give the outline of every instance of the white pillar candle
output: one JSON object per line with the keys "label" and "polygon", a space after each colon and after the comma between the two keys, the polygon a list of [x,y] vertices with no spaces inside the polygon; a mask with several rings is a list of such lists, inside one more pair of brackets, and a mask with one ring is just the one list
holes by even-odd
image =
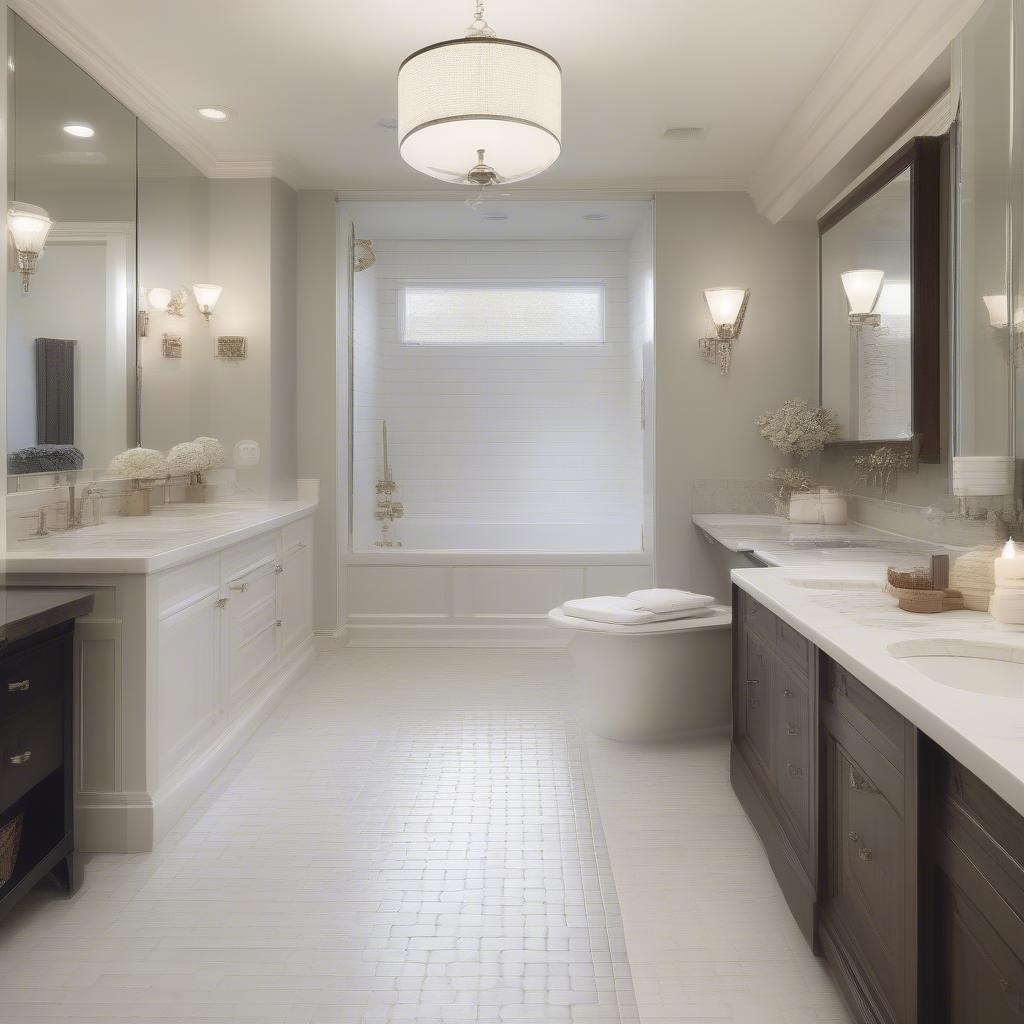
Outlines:
{"label": "white pillar candle", "polygon": [[1024,625],[1024,555],[1018,556],[1015,545],[1012,539],[1004,547],[1001,557],[995,559],[995,590],[990,603],[990,614],[1000,623]]}
{"label": "white pillar candle", "polygon": [[1024,553],[1018,554],[1013,540],[1011,538],[1003,548],[1001,556],[995,560],[995,586],[1024,586]]}

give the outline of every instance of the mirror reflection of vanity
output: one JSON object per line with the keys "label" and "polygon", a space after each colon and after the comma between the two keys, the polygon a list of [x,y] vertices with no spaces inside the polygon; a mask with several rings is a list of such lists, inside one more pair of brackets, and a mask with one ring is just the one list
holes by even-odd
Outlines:
{"label": "mirror reflection of vanity", "polygon": [[911,450],[921,462],[938,462],[940,450],[940,384],[939,380],[940,288],[940,164],[944,143],[942,138],[916,138],[893,155],[819,219],[821,312],[821,403],[838,414],[841,426],[838,445],[887,445]]}

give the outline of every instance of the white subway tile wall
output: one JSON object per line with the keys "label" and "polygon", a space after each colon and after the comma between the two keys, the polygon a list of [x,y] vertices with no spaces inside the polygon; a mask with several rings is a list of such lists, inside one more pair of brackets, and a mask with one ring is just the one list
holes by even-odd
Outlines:
{"label": "white subway tile wall", "polygon": [[[354,383],[354,547],[371,548],[378,533],[373,485],[380,467],[380,421],[388,421],[392,469],[407,516],[396,528],[396,536],[423,537],[422,546],[531,549],[523,536],[497,533],[493,544],[457,544],[459,529],[437,530],[440,524],[587,524],[588,550],[639,550],[643,508],[642,434],[640,428],[640,362],[630,336],[630,304],[629,274],[630,240],[579,240],[575,241],[376,241],[377,266],[356,276]],[[398,334],[402,282],[487,280],[509,281],[580,280],[605,282],[607,342],[599,345],[447,346],[401,344]]]}

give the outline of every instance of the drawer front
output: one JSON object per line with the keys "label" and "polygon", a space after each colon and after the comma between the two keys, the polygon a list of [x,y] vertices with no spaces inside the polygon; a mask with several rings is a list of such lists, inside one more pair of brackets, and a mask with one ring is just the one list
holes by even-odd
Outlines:
{"label": "drawer front", "polygon": [[905,721],[899,713],[835,662],[829,661],[824,697],[834,708],[842,716],[900,772],[905,770],[906,753],[905,748]]}
{"label": "drawer front", "polygon": [[745,654],[740,692],[743,705],[741,711],[741,731],[749,751],[757,761],[756,766],[770,778],[772,763],[771,669],[770,656],[759,639],[748,632],[746,639]]}
{"label": "drawer front", "polygon": [[812,756],[814,730],[809,690],[796,682],[775,681],[776,712],[775,733],[776,749],[775,779],[779,798],[788,820],[784,821],[806,866],[810,867],[813,781]]}
{"label": "drawer front", "polygon": [[312,518],[305,518],[289,524],[282,528],[282,549],[285,554],[311,546],[312,539]]}
{"label": "drawer front", "polygon": [[6,807],[19,798],[62,764],[63,738],[63,702],[54,697],[35,708],[31,714],[21,715],[6,721],[0,728],[0,806]]}
{"label": "drawer front", "polygon": [[274,565],[280,557],[280,531],[274,531],[227,549],[222,554],[222,566],[223,578],[229,582],[243,579],[248,575],[259,570],[267,564]]}
{"label": "drawer front", "polygon": [[274,666],[277,650],[277,576],[274,563],[268,563],[230,584],[231,594],[228,605],[229,638],[230,694],[233,704],[243,700],[264,681]]}
{"label": "drawer front", "polygon": [[59,637],[0,660],[0,723],[14,716],[35,714],[40,706],[55,699],[61,699],[68,669],[72,645],[71,637]]}
{"label": "drawer front", "polygon": [[810,680],[812,673],[812,660],[814,648],[806,638],[782,619],[777,619],[776,649],[779,654],[784,657],[791,667],[805,681]]}
{"label": "drawer front", "polygon": [[903,1020],[907,933],[907,910],[906,825],[900,812],[859,760],[834,736],[829,734],[827,761],[827,915],[839,935],[846,954],[856,965],[861,984],[873,990],[889,1005],[893,1021]]}
{"label": "drawer front", "polygon": [[742,604],[743,624],[760,638],[767,645],[769,649],[773,649],[776,641],[777,628],[775,616],[763,606],[745,592],[741,592]]}

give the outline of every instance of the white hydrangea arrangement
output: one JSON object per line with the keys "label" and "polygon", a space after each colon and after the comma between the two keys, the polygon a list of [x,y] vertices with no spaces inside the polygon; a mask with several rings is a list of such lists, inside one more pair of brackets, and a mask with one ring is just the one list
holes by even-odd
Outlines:
{"label": "white hydrangea arrangement", "polygon": [[223,467],[225,462],[225,450],[223,445],[218,439],[211,437],[197,437],[193,443],[203,451],[205,462],[202,469],[217,469]]}
{"label": "white hydrangea arrangement", "polygon": [[137,447],[123,452],[112,458],[108,471],[118,477],[135,481],[166,479],[169,472],[168,462],[160,451],[146,448]]}
{"label": "white hydrangea arrangement", "polygon": [[170,473],[176,476],[186,475],[193,477],[201,472],[204,467],[206,457],[202,448],[194,442],[182,442],[171,448],[167,456]]}
{"label": "white hydrangea arrangement", "polygon": [[810,407],[804,399],[792,398],[777,409],[766,412],[755,421],[761,436],[779,450],[794,457],[797,466],[772,471],[768,476],[781,485],[776,501],[780,511],[787,508],[789,495],[796,491],[809,491],[816,486],[814,479],[804,468],[804,462],[811,455],[821,451],[838,433],[839,422],[835,413],[824,407]]}

